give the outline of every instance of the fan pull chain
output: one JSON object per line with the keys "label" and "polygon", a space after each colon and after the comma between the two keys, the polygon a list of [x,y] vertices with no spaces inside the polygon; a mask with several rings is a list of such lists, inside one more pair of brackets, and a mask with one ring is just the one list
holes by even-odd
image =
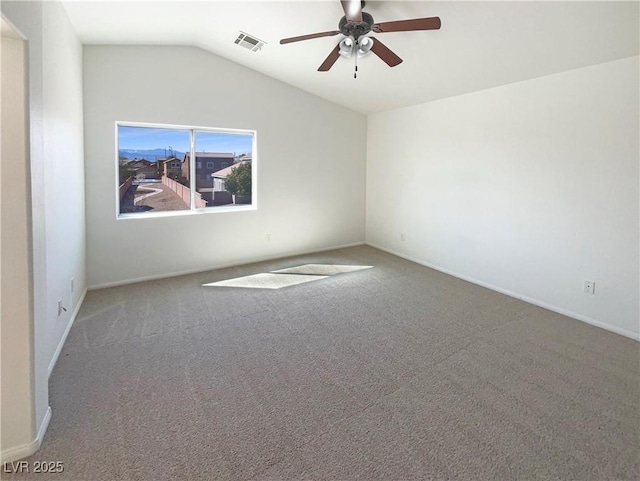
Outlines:
{"label": "fan pull chain", "polygon": [[357,54],[359,46],[359,45],[358,41],[356,41],[354,50],[355,52],[355,56],[354,54],[355,60],[354,79],[358,78],[357,77],[358,66],[357,65],[358,54]]}

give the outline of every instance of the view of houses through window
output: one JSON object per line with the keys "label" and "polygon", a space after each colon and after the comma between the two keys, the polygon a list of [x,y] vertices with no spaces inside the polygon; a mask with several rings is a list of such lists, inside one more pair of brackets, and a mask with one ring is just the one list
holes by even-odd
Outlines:
{"label": "view of houses through window", "polygon": [[254,145],[254,133],[245,131],[227,131],[197,128],[150,126],[131,124],[117,124],[119,214],[139,214],[170,211],[180,211],[239,205],[251,205],[253,189],[252,165]]}

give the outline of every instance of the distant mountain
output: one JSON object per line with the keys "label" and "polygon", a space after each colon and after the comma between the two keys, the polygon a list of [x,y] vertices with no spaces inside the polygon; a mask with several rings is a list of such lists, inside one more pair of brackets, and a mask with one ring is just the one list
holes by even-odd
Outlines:
{"label": "distant mountain", "polygon": [[[167,157],[171,155],[171,151],[167,150],[163,148],[157,148],[155,149],[120,149],[119,152],[120,157],[124,157],[132,160],[137,159],[139,160],[144,159],[153,162],[160,158],[165,158],[165,152]],[[184,158],[185,153],[179,151],[173,150],[173,155],[176,157],[181,159]]]}

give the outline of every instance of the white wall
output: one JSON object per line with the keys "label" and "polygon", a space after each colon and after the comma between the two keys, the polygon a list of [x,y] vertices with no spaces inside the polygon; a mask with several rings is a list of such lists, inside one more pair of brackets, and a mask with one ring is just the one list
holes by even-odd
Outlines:
{"label": "white wall", "polygon": [[[367,242],[461,277],[501,290],[572,316],[633,337],[639,334],[639,95],[638,56],[452,98],[370,116],[368,123],[367,195]],[[596,295],[583,293],[584,280],[596,281]]]}
{"label": "white wall", "polygon": [[[136,279],[157,277],[350,244],[364,241],[364,229],[366,117],[270,78],[198,48],[179,47],[84,46],[84,65],[88,263],[89,285],[95,286],[126,282]],[[116,220],[115,181],[116,161],[114,127],[116,120],[257,130],[257,211]]]}
{"label": "white wall", "polygon": [[[34,347],[31,369],[34,375],[30,396],[22,401],[34,408],[34,431],[24,426],[32,443],[25,445],[14,446],[2,444],[2,459],[27,454],[36,448],[44,433],[50,411],[48,405],[48,376],[86,288],[85,261],[83,125],[82,112],[82,47],[76,36],[63,7],[58,2],[12,2],[2,1],[1,6],[3,15],[13,24],[28,41],[29,153],[31,181],[33,271],[33,321],[31,341]],[[67,311],[57,316],[57,299],[62,299]],[[75,277],[75,291],[71,293],[70,280]],[[3,418],[13,416],[3,407]],[[17,363],[16,369],[24,369],[23,363]],[[2,389],[9,389],[3,377]]]}
{"label": "white wall", "polygon": [[[83,102],[82,93],[82,46],[77,38],[63,7],[57,3],[45,2],[43,21],[43,105],[45,160],[44,166],[45,188],[47,267],[47,336],[52,342],[48,343],[47,360],[52,359],[72,315],[86,288],[86,248],[84,170]],[[57,319],[57,302],[60,298],[67,310]],[[70,281],[73,277],[75,287],[71,293]]]}

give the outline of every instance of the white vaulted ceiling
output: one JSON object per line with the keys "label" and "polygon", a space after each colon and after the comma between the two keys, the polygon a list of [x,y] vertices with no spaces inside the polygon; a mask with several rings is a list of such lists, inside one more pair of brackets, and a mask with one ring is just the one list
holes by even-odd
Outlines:
{"label": "white vaulted ceiling", "polygon": [[[377,22],[436,16],[442,19],[442,30],[434,31],[374,34],[405,61],[391,69],[373,54],[359,60],[358,79],[353,78],[353,59],[340,58],[329,72],[317,72],[317,68],[343,36],[339,35],[284,45],[278,43],[281,38],[336,29],[343,12],[339,0],[309,1],[68,1],[64,4],[81,41],[86,44],[194,45],[319,96],[363,113],[372,113],[457,95],[639,54],[639,2],[542,2],[368,1],[364,10],[372,15]],[[232,43],[240,30],[267,42],[260,52],[255,53]],[[158,65],[158,70],[167,69],[172,65]]]}

